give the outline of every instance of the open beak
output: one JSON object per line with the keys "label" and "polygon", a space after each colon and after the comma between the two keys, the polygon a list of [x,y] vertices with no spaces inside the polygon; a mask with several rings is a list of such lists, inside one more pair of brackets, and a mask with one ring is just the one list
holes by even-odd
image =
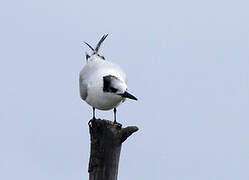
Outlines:
{"label": "open beak", "polygon": [[122,94],[118,94],[121,96],[125,98],[133,99],[134,100],[138,100],[136,97],[126,91]]}

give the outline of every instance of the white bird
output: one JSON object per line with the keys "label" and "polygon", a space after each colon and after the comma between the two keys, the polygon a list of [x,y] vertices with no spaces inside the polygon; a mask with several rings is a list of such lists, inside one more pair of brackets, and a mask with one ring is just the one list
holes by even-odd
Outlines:
{"label": "white bird", "polygon": [[90,57],[86,52],[86,64],[80,72],[79,83],[80,90],[80,94],[81,98],[89,104],[93,109],[93,119],[95,119],[95,108],[102,110],[107,110],[114,109],[114,123],[116,123],[116,109],[118,105],[125,101],[126,98],[137,100],[137,98],[131,94],[127,92],[127,85],[126,76],[124,72],[118,65],[111,62],[105,60],[104,56],[99,55],[98,51],[102,43],[108,35],[108,34],[102,37],[96,46],[96,48],[94,48],[85,42],[85,43],[93,52]]}

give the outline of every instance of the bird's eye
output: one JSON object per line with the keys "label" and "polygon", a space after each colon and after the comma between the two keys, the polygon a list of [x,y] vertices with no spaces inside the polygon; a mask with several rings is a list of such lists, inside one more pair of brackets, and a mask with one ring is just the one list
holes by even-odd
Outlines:
{"label": "bird's eye", "polygon": [[112,87],[110,89],[111,92],[116,93],[117,91],[117,89]]}

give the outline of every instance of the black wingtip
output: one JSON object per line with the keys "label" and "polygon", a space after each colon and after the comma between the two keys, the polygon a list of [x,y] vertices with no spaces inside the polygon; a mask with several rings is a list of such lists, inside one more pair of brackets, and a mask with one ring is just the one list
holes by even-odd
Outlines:
{"label": "black wingtip", "polygon": [[90,57],[91,56],[87,54],[87,51],[86,54],[85,52],[86,59],[87,61]]}
{"label": "black wingtip", "polygon": [[95,48],[95,52],[97,53],[101,45],[108,35],[109,34],[106,34],[102,36],[102,37],[97,44]]}
{"label": "black wingtip", "polygon": [[95,51],[93,47],[91,45],[84,41],[85,44],[93,51]]}

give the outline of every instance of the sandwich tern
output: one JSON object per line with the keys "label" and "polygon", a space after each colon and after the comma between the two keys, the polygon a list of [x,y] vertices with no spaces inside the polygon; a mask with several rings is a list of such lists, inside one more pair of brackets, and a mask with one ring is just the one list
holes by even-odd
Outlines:
{"label": "sandwich tern", "polygon": [[126,75],[122,69],[116,64],[109,61],[105,60],[104,56],[100,55],[98,52],[101,45],[108,35],[108,34],[103,36],[97,44],[95,48],[94,48],[86,42],[84,42],[93,52],[91,56],[86,53],[86,64],[80,72],[79,83],[80,90],[80,94],[81,98],[89,104],[93,109],[93,119],[95,119],[95,108],[101,110],[108,110],[113,109],[114,115],[114,123],[116,123],[116,110],[117,106],[124,102],[126,98],[137,100],[137,98],[131,94],[127,92],[127,84]]}

